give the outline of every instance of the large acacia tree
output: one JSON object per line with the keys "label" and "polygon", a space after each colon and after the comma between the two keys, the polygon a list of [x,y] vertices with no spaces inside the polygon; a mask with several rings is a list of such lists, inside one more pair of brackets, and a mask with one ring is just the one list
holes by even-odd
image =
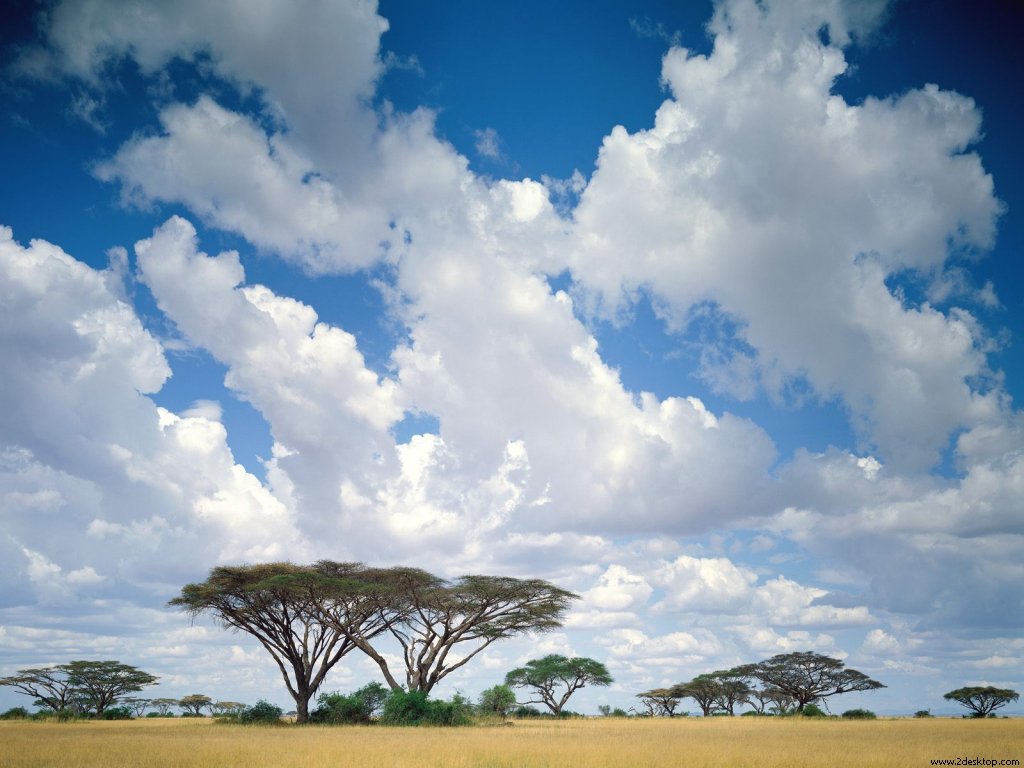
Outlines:
{"label": "large acacia tree", "polygon": [[[363,603],[356,599],[352,604],[375,606],[375,616],[401,648],[405,671],[404,687],[370,636],[345,621],[345,614],[338,615],[336,606],[324,614],[379,666],[390,688],[428,693],[440,680],[466,664],[494,642],[528,632],[542,632],[561,626],[562,616],[576,595],[542,580],[522,580],[509,577],[469,575],[446,581],[420,569],[397,567],[368,570],[361,574]],[[349,594],[357,597],[358,588]]]}
{"label": "large acacia tree", "polygon": [[973,686],[956,689],[945,694],[943,699],[955,701],[966,707],[972,711],[972,717],[979,718],[985,718],[993,712],[1011,702],[1018,700],[1019,695],[1014,689],[1002,689],[991,686]]}
{"label": "large acacia tree", "polygon": [[745,665],[730,671],[734,675],[757,679],[767,687],[779,690],[790,697],[796,706],[796,711],[802,713],[806,705],[839,694],[855,691],[867,691],[885,687],[883,684],[856,670],[846,668],[843,661],[811,652],[798,652],[777,655],[755,664]]}
{"label": "large acacia tree", "polygon": [[[308,722],[309,701],[323,682],[329,670],[357,646],[352,637],[371,638],[386,628],[386,620],[352,586],[365,568],[359,564],[323,561],[311,567],[286,563],[215,567],[205,582],[186,585],[179,596],[170,601],[169,605],[187,610],[193,617],[207,613],[227,627],[254,636],[275,661],[295,702],[298,723]],[[324,611],[330,605],[331,620],[325,620]]]}

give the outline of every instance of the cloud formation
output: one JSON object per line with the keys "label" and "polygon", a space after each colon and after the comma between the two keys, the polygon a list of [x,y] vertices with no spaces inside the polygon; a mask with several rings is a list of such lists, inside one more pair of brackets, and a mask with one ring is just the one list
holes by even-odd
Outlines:
{"label": "cloud formation", "polygon": [[[47,653],[108,652],[116,621],[128,616],[130,647],[182,685],[195,678],[179,661],[203,648],[205,671],[252,692],[273,684],[250,649],[158,609],[172,592],[216,563],[328,557],[420,565],[451,575],[477,571],[548,577],[582,595],[562,634],[521,640],[487,659],[488,669],[549,650],[607,653],[613,671],[638,690],[781,651],[820,650],[896,676],[947,668],[1006,669],[1021,649],[998,644],[1019,627],[1024,426],[988,361],[989,337],[970,300],[993,305],[996,286],[973,286],[965,258],[991,249],[1002,207],[974,146],[981,136],[981,114],[970,98],[932,86],[852,105],[834,92],[847,67],[844,49],[879,22],[884,4],[722,1],[710,25],[715,48],[701,56],[673,44],[661,63],[666,97],[648,130],[611,129],[589,180],[485,179],[437,130],[431,110],[400,111],[374,97],[390,58],[379,46],[387,24],[367,1],[291,7],[141,1],[130,6],[91,0],[55,5],[45,27],[46,45],[23,53],[21,72],[76,82],[78,111],[99,122],[115,69],[130,62],[151,82],[164,81],[152,105],[157,118],[91,166],[130,205],[183,207],[96,270],[42,240],[24,247],[0,227],[0,353],[11,363],[1,369],[0,498],[3,635],[26,654],[35,638],[32,611],[67,617],[68,628],[48,641]],[[842,405],[860,444],[784,455],[758,419],[711,406],[681,379],[666,397],[628,386],[600,344],[601,323],[628,324],[639,300],[649,299],[667,336],[679,339],[702,323],[715,330],[696,371],[722,403],[758,400],[795,408],[793,392]],[[323,319],[324,308],[246,277],[250,258],[281,259],[309,274],[371,274],[397,337],[375,368],[352,331]],[[224,387],[176,413],[153,402],[188,350],[207,352],[225,371]],[[259,478],[235,460],[219,397],[250,403],[268,426],[274,446]],[[192,68],[203,87],[193,100],[175,95],[171,64]],[[177,344],[157,338],[136,289],[155,301],[155,316],[181,334]],[[219,229],[254,247],[209,255]],[[497,132],[478,132],[477,153],[496,159]],[[968,650],[967,624],[985,627],[978,651]],[[928,300],[908,298],[908,276],[925,284]],[[346,682],[370,673],[354,661],[338,673]],[[952,442],[954,471],[932,471]],[[419,417],[427,426],[408,436],[401,425]]]}

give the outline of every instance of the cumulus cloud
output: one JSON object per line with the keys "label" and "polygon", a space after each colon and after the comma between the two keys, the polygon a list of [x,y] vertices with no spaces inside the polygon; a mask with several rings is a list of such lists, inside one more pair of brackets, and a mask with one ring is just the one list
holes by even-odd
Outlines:
{"label": "cumulus cloud", "polygon": [[[160,346],[108,284],[109,276],[85,265],[48,243],[35,241],[23,248],[6,228],[0,232],[2,354],[11,364],[0,373],[0,390],[6,403],[17,404],[0,414],[0,432],[4,443],[0,477],[4,530],[18,542],[26,567],[10,575],[14,587],[23,578],[37,586],[49,586],[53,600],[79,590],[110,591],[122,577],[155,579],[228,558],[264,559],[301,545],[286,509],[232,458],[223,425],[203,414],[179,416],[157,407],[145,394],[158,390],[171,372]],[[161,551],[160,564],[152,562],[151,552]]]}
{"label": "cumulus cloud", "polygon": [[[952,430],[977,423],[991,402],[967,382],[987,371],[979,337],[967,313],[908,303],[886,281],[908,269],[939,280],[958,252],[990,248],[1000,207],[990,178],[969,146],[979,139],[980,115],[971,99],[930,86],[900,96],[850,105],[831,90],[847,67],[841,45],[848,37],[842,4],[721,3],[710,27],[716,43],[707,57],[674,47],[664,58],[662,75],[673,96],[659,107],[653,128],[632,134],[618,126],[603,142],[597,168],[577,208],[572,269],[601,311],[615,315],[640,289],[649,292],[668,327],[684,329],[700,308],[711,307],[734,326],[708,364],[708,380],[734,395],[751,396],[750,381],[779,398],[790,381],[805,381],[821,399],[841,398],[862,435],[877,445],[886,462],[920,470],[933,465]],[[828,45],[816,35],[822,24],[833,32]]]}

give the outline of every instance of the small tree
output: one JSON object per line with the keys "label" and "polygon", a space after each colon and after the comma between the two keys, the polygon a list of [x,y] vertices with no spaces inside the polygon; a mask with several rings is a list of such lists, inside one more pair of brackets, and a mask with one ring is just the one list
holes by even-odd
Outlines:
{"label": "small tree", "polygon": [[657,688],[637,694],[647,713],[652,716],[661,716],[674,717],[678,706],[681,702],[681,698],[673,694],[672,689],[662,688]]}
{"label": "small tree", "polygon": [[216,701],[211,706],[211,711],[218,716],[237,716],[248,707],[244,703],[231,701]]}
{"label": "small tree", "polygon": [[124,694],[138,692],[145,686],[155,684],[158,678],[129,665],[116,661],[73,661],[59,667],[66,671],[68,679],[75,690],[82,694],[83,698],[98,717],[103,715],[105,709],[115,703]]}
{"label": "small tree", "polygon": [[135,697],[129,697],[121,700],[121,704],[129,709],[135,717],[143,717],[147,709],[150,705],[150,700],[148,699]]}
{"label": "small tree", "polygon": [[984,718],[996,710],[1019,698],[1019,694],[1011,689],[1002,689],[991,686],[980,687],[976,686],[956,689],[945,694],[943,699],[955,701],[971,710],[973,718]]}
{"label": "small tree", "polygon": [[202,709],[213,709],[213,700],[208,696],[200,694],[192,694],[181,698],[177,704],[188,714],[194,716],[202,716]]}
{"label": "small tree", "polygon": [[589,658],[581,657],[568,658],[562,655],[552,654],[540,659],[530,661],[523,667],[510,671],[506,676],[506,685],[512,687],[532,688],[538,698],[523,703],[528,704],[537,703],[546,705],[554,715],[559,715],[573,693],[586,685],[606,686],[614,682],[604,664]]}
{"label": "small tree", "polygon": [[516,695],[508,685],[496,685],[491,688],[485,690],[481,693],[479,707],[481,711],[491,714],[495,714],[504,719],[508,716],[509,712],[516,702]]}
{"label": "small tree", "polygon": [[150,705],[154,707],[160,716],[169,716],[171,708],[179,706],[179,700],[172,698],[155,698],[150,700]]}
{"label": "small tree", "polygon": [[792,698],[796,705],[796,711],[802,713],[806,705],[836,695],[853,691],[866,691],[886,687],[855,669],[846,669],[843,661],[811,652],[797,652],[788,654],[781,654],[757,663],[736,668],[731,673],[761,681],[764,685],[781,690]]}

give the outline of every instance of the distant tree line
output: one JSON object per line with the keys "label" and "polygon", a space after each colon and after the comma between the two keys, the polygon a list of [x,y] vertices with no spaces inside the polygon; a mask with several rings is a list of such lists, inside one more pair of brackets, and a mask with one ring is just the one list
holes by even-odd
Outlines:
{"label": "distant tree line", "polygon": [[843,661],[809,651],[777,655],[763,661],[699,675],[691,680],[668,687],[649,690],[638,694],[644,711],[649,715],[675,716],[679,704],[686,699],[694,700],[704,716],[735,715],[737,705],[748,704],[758,714],[804,713],[808,706],[823,703],[829,697],[848,692],[873,690],[886,686],[856,670],[846,668]]}

